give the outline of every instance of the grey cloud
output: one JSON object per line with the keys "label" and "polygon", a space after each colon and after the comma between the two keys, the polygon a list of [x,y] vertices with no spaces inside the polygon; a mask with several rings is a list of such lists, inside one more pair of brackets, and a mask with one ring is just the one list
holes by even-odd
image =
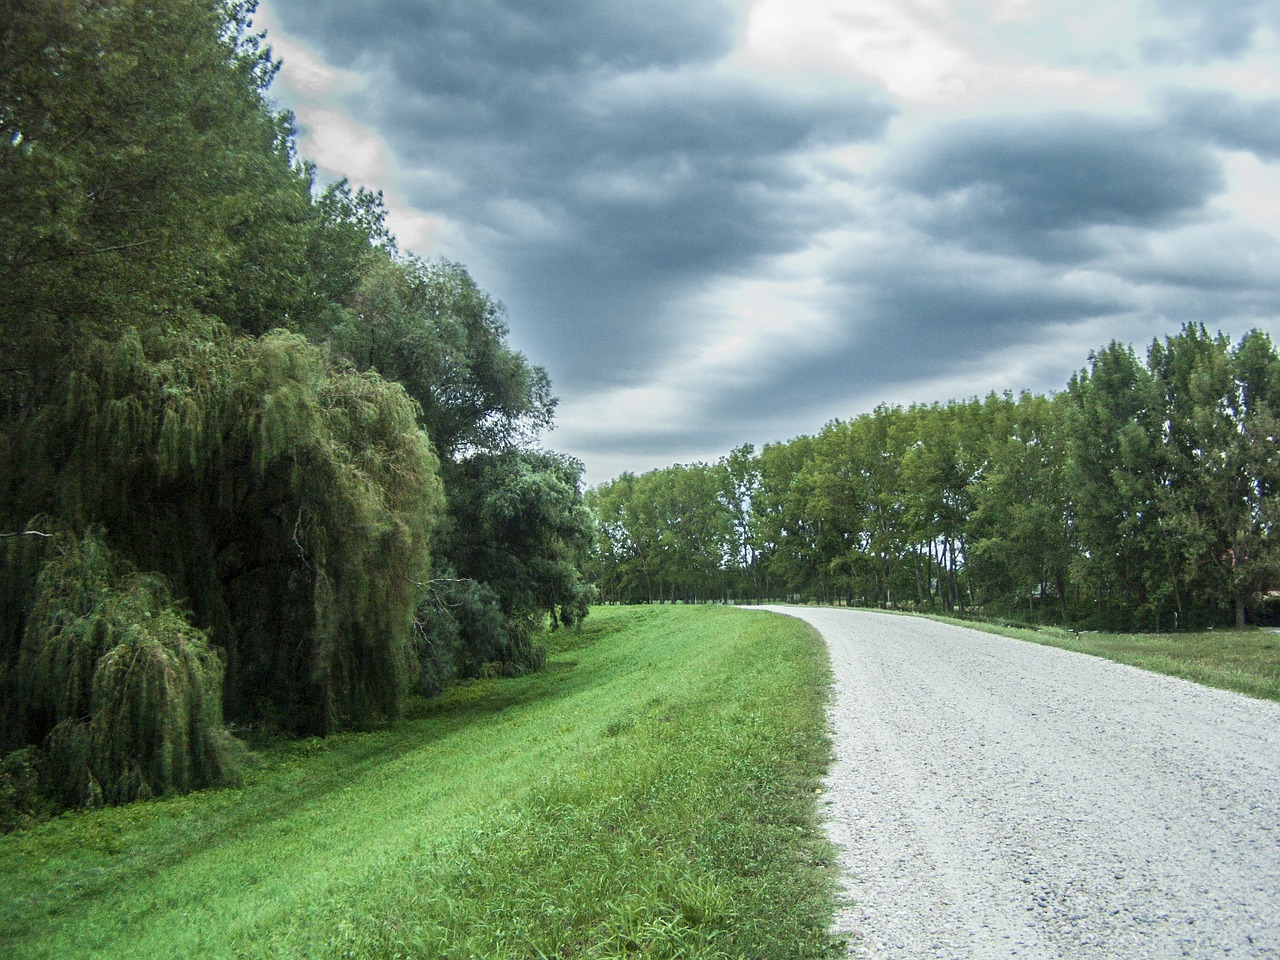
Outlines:
{"label": "grey cloud", "polygon": [[[1134,342],[1189,319],[1224,324],[1234,333],[1280,312],[1280,290],[1270,276],[1275,239],[1214,230],[1207,204],[1225,183],[1215,147],[1251,150],[1264,159],[1280,158],[1280,103],[1206,91],[1170,91],[1149,121],[1065,113],[954,123],[897,150],[857,195],[873,198],[860,210],[833,200],[813,166],[813,149],[882,138],[894,110],[854,83],[831,79],[824,89],[782,88],[733,71],[724,59],[736,39],[740,5],[698,0],[624,4],[585,0],[263,0],[287,31],[313,44],[329,63],[358,70],[370,83],[347,97],[346,107],[390,142],[403,175],[393,188],[421,211],[450,220],[459,247],[448,251],[510,308],[514,344],[550,370],[558,391],[567,398],[616,385],[643,385],[676,353],[702,345],[707,313],[681,314],[691,297],[733,277],[769,278],[770,257],[802,249],[823,229],[856,223],[859,248],[822,277],[833,295],[818,310],[842,322],[819,355],[798,358],[788,350],[758,361],[753,380],[694,384],[693,415],[659,434],[638,410],[635,435],[613,424],[551,438],[591,461],[621,450],[659,463],[716,457],[742,441],[763,442],[815,431],[832,415],[854,416],[854,399],[900,399],[902,386],[984,369],[998,350],[1040,345],[1048,327],[1068,342],[1079,330],[1079,347],[1039,383],[1008,383],[1009,388],[1058,389],[1101,341],[1100,326]],[[1190,60],[1239,55],[1275,1],[1167,0],[1163,57]],[[1078,278],[1083,271],[1100,277],[1092,289]]]}
{"label": "grey cloud", "polygon": [[819,90],[778,89],[719,65],[737,30],[736,15],[722,3],[669,0],[641,7],[588,0],[377,4],[274,0],[272,8],[288,29],[314,43],[328,59],[369,71],[377,80],[350,101],[355,114],[387,136],[407,174],[403,189],[415,207],[449,217],[479,246],[523,336],[548,348],[548,368],[563,390],[633,381],[662,362],[664,350],[676,349],[690,322],[666,308],[710,273],[747,271],[759,258],[798,248],[814,230],[848,214],[814,197],[799,160],[813,148],[881,137],[893,112],[884,101],[854,86],[831,85]]}
{"label": "grey cloud", "polygon": [[1280,17],[1273,0],[1159,0],[1159,8],[1168,20],[1170,31],[1149,37],[1142,47],[1148,62],[1163,64],[1205,63],[1221,59],[1237,59],[1252,49],[1256,32],[1262,24],[1280,24]]}
{"label": "grey cloud", "polygon": [[1017,120],[984,120],[954,125],[931,136],[898,160],[887,178],[892,185],[930,201],[920,225],[938,236],[955,238],[973,247],[1035,255],[1047,260],[1086,259],[1100,250],[1088,232],[1093,228],[1122,226],[1152,228],[1174,225],[1199,212],[1210,197],[1225,187],[1220,162],[1203,146],[1164,128],[1084,114],[1057,114]]}
{"label": "grey cloud", "polygon": [[649,0],[644,4],[599,3],[595,0],[351,0],[332,2],[305,0],[271,0],[270,6],[293,34],[320,42],[338,64],[348,66],[393,55],[414,66],[440,89],[472,88],[490,78],[495,67],[505,76],[602,69],[624,71],[716,60],[731,50],[737,28],[737,14],[728,4],[717,2],[688,3],[683,0]]}
{"label": "grey cloud", "polygon": [[[717,400],[709,419],[731,416],[766,419],[780,410],[810,412],[811,430],[832,414],[852,415],[855,410],[831,411],[831,398],[859,396],[875,402],[896,397],[903,383],[951,376],[999,350],[1039,344],[1047,327],[1068,328],[1096,318],[1127,315],[1139,306],[1133,297],[1067,285],[1057,271],[1010,258],[978,257],[933,244],[922,238],[902,237],[875,250],[864,250],[835,274],[828,308],[833,315],[845,318],[844,327],[819,354],[776,363],[769,374],[753,383],[749,392]],[[1006,385],[1011,388],[1059,389],[1065,381],[1061,382]],[[1066,358],[1069,372],[1096,343],[1082,342],[1079,357]]]}
{"label": "grey cloud", "polygon": [[1262,159],[1270,161],[1280,160],[1280,98],[1246,100],[1226,91],[1178,89],[1166,92],[1163,98],[1164,108],[1172,124],[1191,135],[1202,137],[1224,148],[1251,151]]}

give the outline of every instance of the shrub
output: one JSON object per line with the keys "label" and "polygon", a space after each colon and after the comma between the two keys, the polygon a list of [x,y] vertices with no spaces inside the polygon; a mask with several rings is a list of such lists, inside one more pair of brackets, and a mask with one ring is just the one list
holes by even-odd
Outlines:
{"label": "shrub", "polygon": [[32,746],[0,756],[0,833],[7,833],[36,821],[52,810],[42,784],[41,775],[45,759],[39,748]]}
{"label": "shrub", "polygon": [[60,535],[36,583],[34,602],[21,642],[17,688],[19,711],[25,714],[28,735],[47,730],[44,789],[63,805],[95,806],[228,783],[236,779],[238,748],[223,724],[221,706],[223,663],[159,578],[134,571],[105,545],[101,532],[94,529],[80,538]]}

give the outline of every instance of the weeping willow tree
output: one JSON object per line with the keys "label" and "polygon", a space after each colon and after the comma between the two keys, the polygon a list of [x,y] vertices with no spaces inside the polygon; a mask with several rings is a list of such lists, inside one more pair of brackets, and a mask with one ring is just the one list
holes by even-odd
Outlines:
{"label": "weeping willow tree", "polygon": [[17,493],[6,514],[44,514],[4,539],[0,557],[0,674],[5,750],[40,744],[46,785],[64,805],[119,802],[226,782],[234,778],[235,753],[222,719],[307,734],[365,726],[394,715],[416,680],[415,599],[428,571],[428,538],[442,501],[434,456],[402,389],[375,376],[336,369],[320,349],[287,332],[246,339],[210,323],[203,337],[146,337],[134,330],[115,343],[97,342],[72,364],[62,403],[46,405],[32,430],[7,436],[12,456],[0,469],[6,485]]}
{"label": "weeping willow tree", "polygon": [[428,576],[428,538],[441,501],[435,458],[415,419],[415,407],[400,387],[371,374],[342,372],[302,337],[280,331],[260,338],[236,337],[212,323],[201,337],[145,337],[134,330],[115,343],[94,344],[67,379],[65,402],[47,407],[9,467],[23,472],[24,513],[52,513],[74,527],[101,524],[114,549],[140,569],[164,572],[226,657],[225,707],[228,718],[239,723],[264,723],[304,734],[367,726],[395,713],[413,680],[412,616],[419,584]]}
{"label": "weeping willow tree", "polygon": [[22,724],[29,730],[48,730],[45,778],[50,791],[65,804],[94,806],[226,783],[235,778],[237,749],[222,720],[223,661],[172,598],[166,585],[156,576],[137,573],[109,549],[98,530],[79,537],[57,536],[35,582],[34,601],[19,647],[18,691]]}
{"label": "weeping willow tree", "polygon": [[[540,524],[547,537],[483,535],[513,556],[519,575],[556,561],[539,590],[444,555],[437,579],[465,580],[430,619],[431,544],[466,545],[469,514],[447,517],[441,473],[455,503],[480,502],[462,486],[497,480],[497,472],[458,469],[470,455],[524,449],[555,408],[546,375],[506,345],[503,313],[458,266],[398,259],[378,195],[341,184],[316,192],[312,168],[295,157],[291,117],[274,111],[266,91],[279,64],[251,25],[252,0],[18,0],[0,5],[0,315],[0,647],[0,792],[0,825],[10,770],[28,770],[34,752],[64,803],[113,802],[227,780],[232,769],[223,722],[303,734],[367,727],[395,715],[407,690],[431,690],[530,644],[511,628],[564,605],[569,553],[559,526]],[[552,493],[576,495],[577,472]]]}
{"label": "weeping willow tree", "polygon": [[556,404],[546,372],[509,345],[505,308],[483,291],[461,264],[396,257],[385,249],[368,258],[366,273],[345,304],[312,330],[336,354],[362,370],[374,370],[401,383],[420,408],[419,419],[439,453],[448,506],[434,545],[441,571],[419,601],[418,623],[422,691],[433,692],[453,678],[496,672],[510,674],[540,667],[546,654],[535,640],[541,624],[575,624],[585,616],[590,591],[581,574],[593,526],[580,489],[582,466],[568,458],[533,448],[541,431],[551,425]]}

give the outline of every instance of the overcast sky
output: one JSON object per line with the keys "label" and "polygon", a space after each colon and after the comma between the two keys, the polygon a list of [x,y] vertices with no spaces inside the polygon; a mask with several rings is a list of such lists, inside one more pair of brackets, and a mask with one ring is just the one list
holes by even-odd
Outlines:
{"label": "overcast sky", "polygon": [[512,344],[549,371],[561,404],[548,445],[583,459],[591,483],[676,462],[713,461],[737,445],[784,440],[887,403],[946,401],[1002,390],[1059,391],[1092,351],[1115,339],[1140,347],[1192,320],[1237,337],[1256,326],[1280,339],[1280,0],[263,0],[257,20],[285,65],[272,94],[299,119],[301,151],[322,174],[383,190],[402,249],[459,261],[508,309]]}

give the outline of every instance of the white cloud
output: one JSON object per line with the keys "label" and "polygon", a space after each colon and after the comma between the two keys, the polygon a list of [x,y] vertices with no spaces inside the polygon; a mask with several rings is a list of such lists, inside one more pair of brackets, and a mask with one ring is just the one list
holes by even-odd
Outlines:
{"label": "white cloud", "polygon": [[1111,49],[1137,37],[1137,17],[1128,5],[1058,0],[868,0],[855,4],[837,0],[759,0],[751,7],[744,47],[746,59],[776,69],[801,72],[819,70],[873,79],[895,97],[919,107],[948,110],[1050,103],[1080,105],[1082,100],[1109,110],[1140,102],[1145,93],[1121,72],[1097,69],[1099,58],[1121,62]]}
{"label": "white cloud", "polygon": [[374,130],[357,122],[347,113],[339,109],[302,104],[295,111],[299,127],[301,152],[318,165],[321,171],[335,178],[345,177],[359,184],[385,183],[390,177],[392,165],[386,143]]}
{"label": "white cloud", "polygon": [[294,96],[309,100],[321,101],[363,88],[367,82],[363,76],[355,72],[338,69],[328,64],[308,45],[291,37],[280,30],[271,16],[264,12],[255,17],[269,33],[269,42],[274,54],[284,62],[278,82],[286,84]]}
{"label": "white cloud", "polygon": [[1218,205],[1239,221],[1262,230],[1275,231],[1280,224],[1280,163],[1264,163],[1250,152],[1230,152],[1224,158],[1230,190],[1218,200]]}
{"label": "white cloud", "polygon": [[387,225],[396,238],[401,249],[427,257],[446,251],[455,228],[446,219],[416,210],[404,204],[396,204],[388,210]]}
{"label": "white cloud", "polygon": [[853,5],[836,0],[813,0],[800,6],[790,0],[758,0],[750,10],[744,44],[747,57],[777,67],[806,71],[817,69],[872,78],[882,83],[890,93],[910,101],[949,102],[965,95],[969,58],[965,50],[951,39],[945,2],[931,0],[869,0]]}

